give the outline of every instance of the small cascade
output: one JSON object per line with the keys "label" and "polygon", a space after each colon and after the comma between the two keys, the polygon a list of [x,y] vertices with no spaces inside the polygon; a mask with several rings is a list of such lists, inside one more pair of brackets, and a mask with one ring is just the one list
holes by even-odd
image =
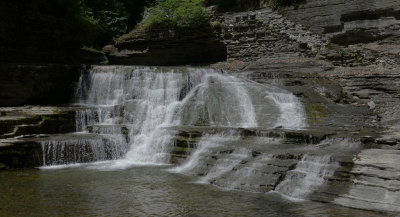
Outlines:
{"label": "small cascade", "polygon": [[297,165],[295,169],[287,172],[286,176],[283,182],[278,185],[275,190],[281,194],[292,199],[297,200],[307,199],[308,195],[310,194],[325,183],[329,177],[333,176],[334,172],[339,166],[338,162],[334,161],[333,157],[329,155],[321,156],[314,156],[306,154]]}
{"label": "small cascade", "polygon": [[285,138],[272,138],[267,135],[259,135],[249,136],[241,134],[232,130],[232,132],[209,135],[204,135],[198,143],[198,149],[182,164],[168,171],[198,176],[198,183],[209,183],[222,188],[258,192],[276,192],[292,200],[303,200],[310,199],[310,196],[317,192],[321,192],[324,186],[328,184],[329,180],[335,176],[335,172],[339,169],[344,170],[348,168],[342,168],[340,162],[349,162],[355,153],[359,151],[361,147],[359,141],[348,139],[327,139],[322,141],[318,144],[297,144],[295,147],[291,144],[285,144]]}
{"label": "small cascade", "polygon": [[338,169],[345,170],[347,168],[342,168],[340,162],[350,162],[353,157],[353,154],[357,153],[362,149],[361,141],[347,138],[336,138],[330,139],[328,138],[315,145],[309,145],[301,150],[305,153],[294,169],[287,172],[283,180],[276,186],[275,191],[288,198],[294,200],[303,200],[308,199],[314,193],[321,189],[329,183],[329,179],[333,177]]}
{"label": "small cascade", "polygon": [[249,149],[243,148],[239,148],[234,150],[226,156],[222,158],[217,159],[214,166],[208,171],[207,175],[201,178],[199,182],[202,183],[212,183],[214,182],[220,177],[227,173],[231,172],[235,167],[241,163],[247,158],[251,156],[251,152]]}
{"label": "small cascade", "polygon": [[197,149],[190,157],[186,162],[177,167],[170,169],[169,171],[173,172],[182,173],[195,173],[194,170],[197,167],[201,165],[201,163],[205,161],[205,158],[209,156],[212,152],[211,148],[220,146],[220,142],[226,141],[226,138],[222,136],[219,134],[215,135],[203,135],[197,145]]}
{"label": "small cascade", "polygon": [[214,184],[225,189],[231,189],[248,191],[259,192],[267,191],[272,187],[268,185],[269,181],[275,178],[274,175],[268,173],[271,171],[274,156],[271,154],[263,154],[248,162],[250,163],[245,163],[241,162],[241,164],[236,166],[232,168],[232,172],[225,174],[213,183]]}
{"label": "small cascade", "polygon": [[123,138],[118,136],[106,137],[96,137],[78,138],[71,136],[71,138],[61,138],[56,140],[44,141],[41,142],[42,150],[42,158],[43,166],[50,165],[58,165],[74,163],[81,163],[95,161],[100,161],[117,159],[122,157],[126,152],[128,148],[126,143]]}
{"label": "small cascade", "polygon": [[[197,150],[183,163],[175,168],[169,169],[170,172],[182,173],[188,175],[199,176],[198,183],[211,183],[225,189],[234,189],[252,191],[259,191],[272,180],[277,180],[278,176],[272,173],[277,173],[276,168],[280,167],[281,162],[275,162],[272,154],[261,154],[253,148],[259,148],[263,146],[272,146],[269,148],[274,149],[273,144],[279,146],[281,141],[279,138],[259,137],[258,136],[250,137],[241,135],[238,131],[232,130],[227,132],[210,135],[204,135],[199,142]],[[283,162],[282,169],[287,163]],[[269,166],[270,163],[278,166]]]}
{"label": "small cascade", "polygon": [[[199,174],[206,175],[201,182],[207,182],[212,178],[216,178],[218,174],[233,168],[232,167],[237,163],[236,159],[229,160],[225,159],[217,159],[212,155],[216,154],[220,155],[218,147],[224,148],[224,143],[225,146],[233,141],[238,141],[241,137],[234,131],[229,131],[227,132],[210,135],[203,135],[200,140],[198,144],[197,150],[192,154],[188,160],[179,166],[171,169],[169,171],[173,172],[190,174],[195,175]],[[211,160],[211,161],[220,160],[216,167],[210,173],[210,168],[207,168],[207,162]],[[238,159],[247,155],[248,150],[243,149],[235,152],[237,158]],[[228,154],[230,152],[234,152],[233,150],[228,150]]]}
{"label": "small cascade", "polygon": [[192,90],[188,96],[183,100],[180,112],[181,116],[181,121],[183,125],[198,125],[218,126],[241,127],[256,127],[257,125],[256,116],[250,96],[240,80],[232,76],[223,75],[214,73],[205,75],[202,83]]}
{"label": "small cascade", "polygon": [[283,127],[289,129],[301,129],[307,127],[306,121],[305,112],[301,103],[298,98],[291,93],[273,92],[269,92],[266,97],[273,100],[278,107],[280,111],[280,115],[276,124],[276,127]]}

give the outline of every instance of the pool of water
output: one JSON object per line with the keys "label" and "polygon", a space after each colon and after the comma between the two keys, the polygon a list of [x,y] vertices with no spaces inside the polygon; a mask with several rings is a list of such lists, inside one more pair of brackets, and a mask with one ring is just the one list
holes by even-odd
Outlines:
{"label": "pool of water", "polygon": [[80,165],[75,167],[52,169],[40,169],[5,171],[0,171],[0,216],[336,216],[380,216],[384,214],[353,209],[313,202],[293,202],[273,193],[254,193],[222,190],[211,185],[196,184],[192,177],[167,172],[165,167],[148,166],[144,167],[135,167],[123,170],[106,171]]}

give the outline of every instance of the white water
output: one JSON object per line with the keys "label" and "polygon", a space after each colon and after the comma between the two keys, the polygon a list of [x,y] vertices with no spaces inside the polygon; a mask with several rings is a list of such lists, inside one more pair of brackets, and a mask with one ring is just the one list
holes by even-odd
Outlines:
{"label": "white water", "polygon": [[306,153],[297,164],[295,169],[287,172],[284,180],[276,187],[275,191],[291,200],[302,200],[309,199],[309,197],[312,193],[325,185],[329,178],[333,176],[335,172],[340,166],[338,158],[343,158],[343,156],[350,156],[354,153],[357,153],[361,148],[361,143],[357,140],[337,138],[338,139],[325,139],[318,144],[310,145],[307,147],[303,147],[301,150]]}
{"label": "white water", "polygon": [[305,112],[301,103],[296,96],[291,93],[289,93],[267,92],[266,98],[272,99],[278,107],[280,111],[279,117],[275,127],[282,127],[288,129],[301,129],[307,127],[306,121]]}
{"label": "white water", "polygon": [[242,127],[257,127],[256,115],[249,95],[246,89],[242,85],[240,80],[232,76],[212,73],[213,74],[206,74],[199,85],[197,85],[183,101],[179,112],[181,115],[181,124],[186,125],[202,125],[219,126]]}
{"label": "white water", "polygon": [[257,127],[256,115],[249,95],[243,81],[233,76],[219,74],[210,69],[182,68],[176,68],[170,69],[162,68],[117,66],[99,66],[93,68],[88,74],[81,77],[79,87],[77,91],[77,105],[84,107],[77,114],[77,128],[84,133],[89,131],[104,134],[119,132],[118,127],[123,126],[130,129],[128,134],[129,150],[121,160],[114,164],[124,167],[140,164],[163,164],[169,162],[169,154],[172,147],[171,140],[175,132],[168,129],[173,126],[217,126],[240,127]]}
{"label": "white water", "polygon": [[45,141],[41,141],[42,149],[42,155],[43,165],[55,165],[75,163],[82,163],[92,161],[100,161],[108,159],[118,159],[122,157],[127,150],[127,145],[123,137],[116,135],[110,135],[107,137],[100,137],[78,138],[71,136],[71,138],[63,138],[55,140]]}
{"label": "white water", "polygon": [[[172,145],[172,139],[176,132],[170,127],[179,126],[192,126],[235,127],[245,128],[258,126],[257,117],[264,114],[257,114],[253,106],[252,97],[248,90],[253,84],[245,80],[229,75],[217,73],[211,69],[185,68],[165,68],[121,66],[94,66],[88,73],[81,76],[76,94],[76,105],[81,107],[77,113],[76,118],[77,129],[81,132],[98,134],[102,137],[111,140],[117,135],[121,138],[125,138],[127,150],[121,157],[111,157],[102,153],[102,147],[106,146],[103,141],[95,140],[85,155],[102,156],[91,158],[95,160],[119,159],[113,163],[113,167],[124,168],[134,165],[168,164]],[[278,121],[274,126],[281,126],[285,128],[300,128],[305,126],[304,112],[301,105],[295,96],[281,91],[266,91],[267,94],[280,109]],[[50,157],[49,164],[74,163],[69,161],[64,161]],[[225,166],[221,166],[210,173],[210,179],[225,168]],[[183,167],[190,167],[190,160],[197,161],[196,152]],[[199,150],[206,149],[209,144],[199,145]],[[51,145],[46,145],[44,155],[48,155],[50,149],[46,147]],[[225,135],[212,135],[216,138],[221,138]],[[222,161],[219,164],[230,164]],[[227,170],[232,166],[226,165]],[[277,88],[264,88],[269,90]],[[53,144],[64,142],[57,141]],[[263,85],[259,85],[260,91]],[[53,152],[52,156],[58,155]],[[272,113],[268,115],[276,115]]]}
{"label": "white water", "polygon": [[331,155],[318,156],[314,156],[306,154],[296,166],[294,170],[287,172],[285,179],[276,187],[275,191],[291,199],[296,200],[301,200],[305,199],[314,191],[325,183],[329,177],[331,177],[339,166],[337,162],[333,160]]}
{"label": "white water", "polygon": [[[195,173],[201,170],[203,170],[206,168],[202,168],[206,160],[213,152],[214,148],[222,147],[226,144],[231,142],[240,139],[240,136],[236,135],[236,131],[230,131],[228,132],[210,135],[203,135],[197,146],[197,150],[190,156],[186,162],[176,167],[168,170],[171,172],[191,174],[195,175]],[[227,160],[227,162],[222,159],[218,159],[219,162],[217,163],[215,168],[207,169],[207,176],[203,177],[204,178],[198,182],[204,183],[208,181],[213,178],[215,178],[222,174],[225,171],[227,171],[237,164],[237,160]],[[244,155],[248,155],[248,150],[242,149],[235,152],[234,154],[237,154],[237,159],[244,157]]]}

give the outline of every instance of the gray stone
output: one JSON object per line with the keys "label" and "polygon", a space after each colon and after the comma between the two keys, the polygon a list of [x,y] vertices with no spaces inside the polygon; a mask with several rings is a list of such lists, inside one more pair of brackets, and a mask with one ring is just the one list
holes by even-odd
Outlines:
{"label": "gray stone", "polygon": [[375,109],[376,105],[375,105],[374,101],[371,101],[367,103],[370,110],[371,108],[371,110]]}

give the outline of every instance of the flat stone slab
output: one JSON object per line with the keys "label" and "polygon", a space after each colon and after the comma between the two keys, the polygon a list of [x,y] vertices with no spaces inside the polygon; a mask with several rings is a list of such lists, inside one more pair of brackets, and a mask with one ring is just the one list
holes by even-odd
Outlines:
{"label": "flat stone slab", "polygon": [[400,150],[396,150],[376,149],[366,149],[361,152],[361,153],[357,155],[357,157],[354,162],[355,162],[355,165],[370,166],[379,167],[384,169],[388,169],[396,171],[400,171]]}
{"label": "flat stone slab", "polygon": [[396,212],[400,212],[400,193],[399,189],[400,185],[400,150],[372,149],[364,149],[359,154],[354,156],[354,166],[350,173],[354,175],[354,177],[349,185],[349,189],[346,193],[338,195],[335,199],[334,203],[345,206],[363,209],[378,210],[382,210]]}
{"label": "flat stone slab", "polygon": [[12,117],[12,114],[22,114],[24,115],[19,115],[13,116],[17,118],[20,117],[32,116],[39,115],[49,115],[56,114],[67,111],[73,110],[73,108],[71,107],[61,107],[41,106],[23,106],[19,107],[0,107],[0,112],[2,115],[1,114],[0,119],[8,116]]}

